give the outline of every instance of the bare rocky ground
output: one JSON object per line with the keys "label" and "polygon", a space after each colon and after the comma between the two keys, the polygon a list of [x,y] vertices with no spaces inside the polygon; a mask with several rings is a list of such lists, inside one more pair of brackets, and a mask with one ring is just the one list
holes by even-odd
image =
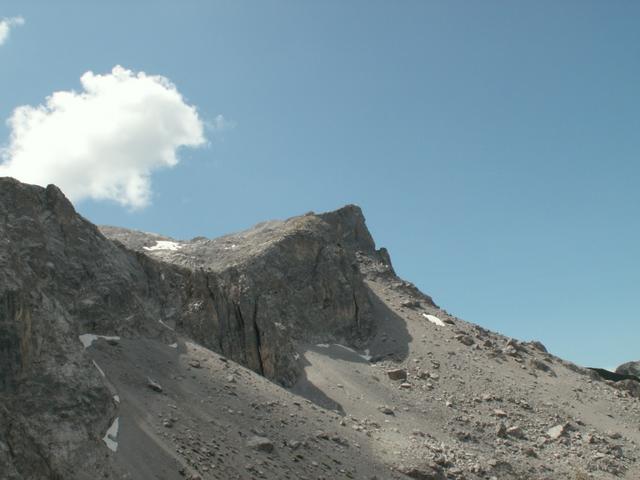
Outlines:
{"label": "bare rocky ground", "polygon": [[506,338],[450,315],[409,283],[396,277],[386,250],[376,250],[359,208],[350,206],[331,213],[263,223],[247,231],[212,240],[201,238],[185,241],[112,227],[96,228],[77,215],[55,186],[43,189],[0,178],[0,479],[349,479],[639,479],[640,406],[636,381],[609,382],[590,371],[547,353],[542,344]]}

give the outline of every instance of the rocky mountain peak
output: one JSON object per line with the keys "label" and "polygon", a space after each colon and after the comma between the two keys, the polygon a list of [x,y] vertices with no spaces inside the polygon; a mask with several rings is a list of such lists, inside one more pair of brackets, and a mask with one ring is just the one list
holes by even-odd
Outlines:
{"label": "rocky mountain peak", "polygon": [[78,214],[59,189],[24,185],[12,179],[0,178],[0,478],[10,480],[34,479],[155,478],[202,480],[241,478],[483,479],[638,478],[639,384],[633,375],[606,375],[571,364],[550,354],[541,343],[513,340],[451,316],[410,283],[396,276],[386,249],[377,249],[359,207],[349,205],[335,211],[264,222],[244,231],[212,239],[201,237],[185,240],[115,227],[96,227]]}
{"label": "rocky mountain peak", "polygon": [[375,243],[366,225],[364,214],[359,206],[351,204],[334,211],[329,212],[318,215],[319,218],[333,226],[336,232],[336,237],[338,242],[348,245],[352,245],[355,249],[368,253],[372,253],[375,249]]}
{"label": "rocky mountain peak", "polygon": [[394,276],[388,255],[377,251],[360,208],[352,204],[335,211],[321,214],[310,213],[288,219],[263,222],[250,229],[214,239],[200,237],[190,240],[179,240],[155,234],[107,226],[100,227],[104,235],[128,249],[157,261],[161,268],[178,275],[188,296],[181,300],[181,305],[172,309],[165,321],[168,325],[187,332],[204,345],[217,350],[271,379],[290,385],[300,376],[300,364],[296,361],[295,344],[299,342],[318,343],[338,341],[350,345],[361,345],[375,330],[370,297],[365,282],[366,275],[376,269]]}

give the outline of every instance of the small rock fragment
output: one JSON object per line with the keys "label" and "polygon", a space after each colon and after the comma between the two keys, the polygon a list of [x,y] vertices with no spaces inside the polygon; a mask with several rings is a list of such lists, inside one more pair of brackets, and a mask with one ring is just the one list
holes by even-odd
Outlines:
{"label": "small rock fragment", "polygon": [[292,450],[296,450],[301,447],[301,442],[296,440],[291,440],[287,442],[287,444]]}
{"label": "small rock fragment", "polygon": [[528,345],[537,350],[544,353],[548,353],[548,351],[544,344],[540,341],[534,340],[535,341],[528,342]]}
{"label": "small rock fragment", "polygon": [[149,377],[147,377],[147,387],[156,392],[160,393],[164,390],[163,389],[160,384],[155,381]]}
{"label": "small rock fragment", "polygon": [[268,438],[259,436],[253,436],[248,440],[247,445],[248,447],[261,452],[269,453],[273,452],[274,448],[274,444]]}
{"label": "small rock fragment", "polygon": [[506,434],[515,438],[524,438],[524,435],[521,428],[518,426],[512,426],[506,429]]}
{"label": "small rock fragment", "polygon": [[550,439],[555,440],[556,440],[565,434],[566,428],[566,426],[562,424],[559,424],[547,430],[546,434]]}
{"label": "small rock fragment", "polygon": [[393,369],[386,372],[390,380],[406,380],[407,378],[407,371],[404,369]]}
{"label": "small rock fragment", "polygon": [[380,412],[386,415],[395,415],[394,411],[390,407],[385,405],[386,406],[381,406],[378,408]]}
{"label": "small rock fragment", "polygon": [[408,466],[402,466],[398,468],[399,472],[410,478],[418,480],[447,480],[440,466],[434,465],[427,465],[422,467]]}
{"label": "small rock fragment", "polygon": [[475,343],[474,339],[470,336],[465,334],[460,334],[462,335],[458,335],[455,337],[458,341],[467,346],[471,346]]}

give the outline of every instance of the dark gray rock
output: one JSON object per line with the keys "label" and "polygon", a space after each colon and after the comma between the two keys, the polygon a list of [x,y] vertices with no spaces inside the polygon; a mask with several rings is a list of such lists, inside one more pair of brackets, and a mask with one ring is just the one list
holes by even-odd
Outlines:
{"label": "dark gray rock", "polygon": [[147,378],[147,387],[152,390],[156,392],[161,393],[163,392],[163,389],[161,385],[152,379],[151,378]]}
{"label": "dark gray rock", "polygon": [[613,382],[617,382],[625,380],[640,381],[640,378],[636,376],[631,374],[621,373],[617,371],[616,372],[612,372],[606,369],[591,367],[589,367],[588,370],[597,374],[596,378],[599,378]]}
{"label": "dark gray rock", "polygon": [[271,453],[274,449],[274,445],[272,441],[267,438],[259,436],[252,436],[247,442],[247,446],[252,449],[263,452],[267,453]]}
{"label": "dark gray rock", "polygon": [[404,466],[399,468],[398,471],[410,478],[418,480],[446,480],[446,476],[443,471],[442,468],[437,465],[425,465],[423,466]]}
{"label": "dark gray rock", "polygon": [[619,389],[628,392],[631,397],[640,398],[640,382],[636,380],[627,379],[616,382],[615,386]]}
{"label": "dark gray rock", "polygon": [[548,351],[546,347],[542,342],[536,340],[532,340],[534,341],[526,342],[526,344],[534,349],[540,351],[538,352],[548,353]]}
{"label": "dark gray rock", "polygon": [[407,378],[407,373],[406,369],[391,369],[386,372],[389,379],[394,380],[406,380]]}
{"label": "dark gray rock", "polygon": [[631,361],[621,365],[616,368],[615,373],[623,375],[627,375],[636,377],[640,378],[640,361]]}

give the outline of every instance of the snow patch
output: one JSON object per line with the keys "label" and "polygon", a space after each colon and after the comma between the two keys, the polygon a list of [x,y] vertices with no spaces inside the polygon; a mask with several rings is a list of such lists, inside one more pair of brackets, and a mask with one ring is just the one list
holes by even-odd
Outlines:
{"label": "snow patch", "polygon": [[104,379],[106,376],[104,372],[94,360],[92,360],[93,364],[98,371]]}
{"label": "snow patch", "polygon": [[83,345],[85,349],[91,346],[93,342],[100,338],[107,340],[114,340],[119,341],[121,337],[113,336],[109,336],[90,334],[85,334],[79,335],[79,339]]}
{"label": "snow patch", "polygon": [[116,403],[120,403],[120,399],[119,395],[114,395],[113,398]]}
{"label": "snow patch", "polygon": [[429,315],[424,313],[421,315],[432,323],[438,326],[445,326],[445,324],[442,320],[437,317],[433,315]]}
{"label": "snow patch", "polygon": [[342,344],[333,344],[336,346],[343,349],[355,354],[359,354],[356,351],[349,347],[341,345]]}
{"label": "snow patch", "polygon": [[158,320],[160,324],[167,328],[168,329],[172,331],[175,331],[174,328],[173,328],[165,323],[161,320]]}
{"label": "snow patch", "polygon": [[365,354],[361,354],[355,350],[346,346],[338,344],[335,344],[336,346],[355,354],[367,361],[371,359],[370,353],[369,355],[369,350],[365,350]]}
{"label": "snow patch", "polygon": [[116,452],[118,447],[117,437],[119,429],[119,417],[116,418],[108,430],[103,438],[103,440],[107,446],[111,451]]}
{"label": "snow patch", "polygon": [[178,344],[176,343],[172,343],[174,344],[170,344],[169,347],[172,348],[176,349],[178,348]]}
{"label": "snow patch", "polygon": [[148,251],[154,251],[163,250],[176,251],[184,246],[176,242],[170,241],[156,241],[156,245],[149,247],[144,247],[142,248]]}

